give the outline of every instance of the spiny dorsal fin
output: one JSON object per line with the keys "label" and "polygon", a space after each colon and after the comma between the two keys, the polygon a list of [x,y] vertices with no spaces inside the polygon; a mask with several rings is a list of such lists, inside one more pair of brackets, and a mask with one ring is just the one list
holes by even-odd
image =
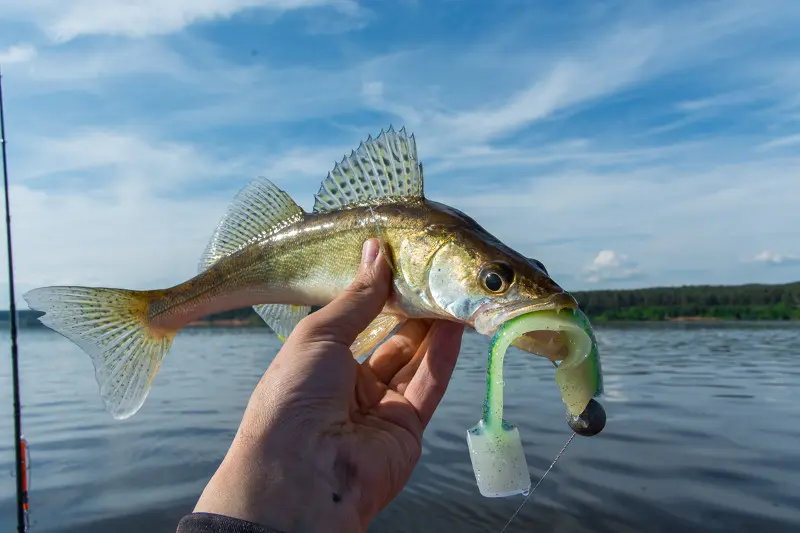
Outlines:
{"label": "spiny dorsal fin", "polygon": [[391,126],[387,131],[382,131],[376,139],[370,137],[348,156],[338,163],[322,183],[318,192],[315,196],[314,212],[331,211],[355,204],[407,201],[411,199],[422,199],[424,195],[423,178],[418,160],[414,135],[407,135],[405,128],[396,133]]}
{"label": "spiny dorsal fin", "polygon": [[203,271],[223,257],[229,255],[262,238],[293,223],[302,220],[305,214],[304,210],[294,202],[290,196],[265,178],[256,178],[236,195],[217,227],[200,261],[199,270]]}

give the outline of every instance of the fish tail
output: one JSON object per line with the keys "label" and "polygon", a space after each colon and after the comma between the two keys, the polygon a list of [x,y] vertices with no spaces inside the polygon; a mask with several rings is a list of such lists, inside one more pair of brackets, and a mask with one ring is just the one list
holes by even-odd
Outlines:
{"label": "fish tail", "polygon": [[32,309],[45,312],[38,320],[75,343],[91,357],[95,370],[95,375],[106,410],[116,419],[125,419],[136,413],[144,403],[156,375],[177,331],[154,326],[148,316],[149,304],[161,291],[148,291],[72,286],[54,286],[35,289],[22,296]]}

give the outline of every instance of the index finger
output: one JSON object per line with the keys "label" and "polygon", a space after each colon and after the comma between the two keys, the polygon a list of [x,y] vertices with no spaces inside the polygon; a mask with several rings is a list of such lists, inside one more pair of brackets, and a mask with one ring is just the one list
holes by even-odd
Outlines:
{"label": "index finger", "polygon": [[398,372],[406,366],[414,357],[430,330],[433,321],[419,319],[409,319],[402,327],[383,344],[366,360],[365,364],[370,367],[375,374],[384,384],[389,385]]}
{"label": "index finger", "polygon": [[415,374],[410,381],[404,392],[404,396],[415,409],[421,421],[423,428],[427,426],[446,391],[448,385],[459,354],[464,325],[449,321],[437,321],[432,326],[428,348]]}

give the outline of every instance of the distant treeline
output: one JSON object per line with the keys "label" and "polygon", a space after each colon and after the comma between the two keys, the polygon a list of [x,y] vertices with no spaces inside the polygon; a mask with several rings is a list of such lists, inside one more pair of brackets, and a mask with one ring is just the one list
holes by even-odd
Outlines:
{"label": "distant treeline", "polygon": [[[573,293],[585,313],[594,321],[657,321],[691,319],[741,320],[800,320],[800,281],[795,283],[775,285],[753,284],[734,286],[694,286],[664,287],[629,290],[582,291]],[[244,308],[209,316],[194,325],[266,326],[251,308]],[[37,319],[42,313],[29,310],[18,310],[18,323],[21,328],[42,326]],[[9,312],[3,309],[0,313],[0,321],[8,323]]]}
{"label": "distant treeline", "polygon": [[598,321],[657,321],[687,318],[698,318],[728,320],[781,320],[800,319],[800,282],[776,285],[753,284],[734,286],[695,286],[665,287],[631,290],[605,290],[574,293],[585,313],[592,319]]}

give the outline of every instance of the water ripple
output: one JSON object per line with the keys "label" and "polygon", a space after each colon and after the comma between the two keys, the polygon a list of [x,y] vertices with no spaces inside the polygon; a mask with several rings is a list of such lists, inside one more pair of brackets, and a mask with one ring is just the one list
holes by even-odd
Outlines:
{"label": "water ripple", "polygon": [[[800,434],[795,407],[800,403],[800,327],[788,324],[661,324],[601,326],[597,328],[605,375],[608,426],[600,436],[577,439],[507,531],[511,532],[674,532],[800,531]],[[210,329],[187,331],[178,336],[144,408],[131,419],[115,422],[102,409],[90,362],[81,351],[50,331],[23,330],[20,340],[24,430],[32,445],[31,503],[37,532],[172,531],[181,515],[188,512],[229,446],[252,390],[281,343],[264,330]],[[479,496],[467,451],[466,432],[481,417],[488,339],[468,332],[452,382],[425,435],[422,458],[404,492],[376,518],[370,532],[499,531],[521,501],[521,497],[490,499]],[[532,478],[537,481],[569,435],[562,403],[549,362],[511,349],[505,367],[506,418],[520,429]],[[11,435],[10,381],[6,365],[0,369],[0,434]],[[12,523],[14,483],[9,475],[0,478],[0,524]],[[0,441],[0,474],[13,471],[11,442]]]}

